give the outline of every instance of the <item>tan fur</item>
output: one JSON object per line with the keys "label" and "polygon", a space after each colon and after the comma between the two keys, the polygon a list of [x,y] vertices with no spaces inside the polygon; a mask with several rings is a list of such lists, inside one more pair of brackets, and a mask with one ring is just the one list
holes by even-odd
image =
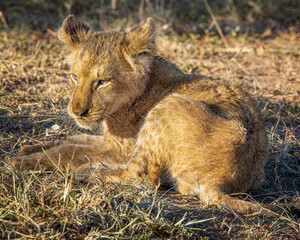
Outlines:
{"label": "tan fur", "polygon": [[[218,202],[242,213],[252,212],[260,210],[260,206],[230,197],[229,193],[244,192],[259,187],[264,178],[263,169],[267,154],[267,141],[262,115],[256,103],[241,89],[226,82],[206,80],[198,76],[186,75],[172,64],[161,58],[156,56],[155,27],[152,19],[148,19],[145,25],[129,33],[119,32],[95,32],[83,24],[78,22],[73,16],[68,16],[59,32],[59,36],[71,52],[68,58],[72,73],[77,79],[77,83],[69,79],[74,89],[68,107],[69,113],[81,127],[92,128],[104,123],[105,131],[104,137],[83,135],[70,137],[62,144],[49,149],[45,153],[39,152],[43,146],[26,147],[12,161],[15,166],[24,169],[32,168],[39,162],[43,167],[53,169],[53,163],[64,168],[69,164],[75,171],[88,166],[100,169],[107,165],[111,170],[111,179],[126,181],[133,178],[141,179],[145,177],[154,184],[174,184],[180,193],[197,196],[208,204]],[[105,80],[105,84],[97,85],[100,80]]]}

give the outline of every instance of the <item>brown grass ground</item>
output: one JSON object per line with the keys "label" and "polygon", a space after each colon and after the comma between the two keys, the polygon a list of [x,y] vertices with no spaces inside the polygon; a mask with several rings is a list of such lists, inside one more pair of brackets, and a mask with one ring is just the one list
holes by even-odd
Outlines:
{"label": "brown grass ground", "polygon": [[[300,128],[299,92],[300,88],[300,35],[296,28],[291,28],[278,34],[272,34],[267,38],[261,38],[261,35],[227,34],[223,40],[215,34],[200,35],[195,33],[176,34],[171,28],[184,30],[185,24],[173,22],[170,26],[165,19],[158,19],[160,54],[177,65],[186,72],[242,83],[259,101],[264,112],[271,153],[266,166],[266,180],[262,188],[249,194],[240,194],[239,197],[255,201],[273,203],[283,208],[283,216],[269,217],[258,215],[240,216],[227,209],[216,206],[205,207],[195,198],[182,196],[171,191],[152,189],[146,182],[128,186],[104,183],[96,177],[90,181],[79,179],[67,173],[36,171],[21,173],[15,170],[8,170],[10,157],[14,156],[21,146],[49,140],[58,141],[66,136],[82,132],[66,114],[69,90],[67,80],[68,68],[64,63],[65,52],[52,30],[51,21],[62,21],[58,16],[49,13],[53,18],[47,22],[37,15],[25,25],[20,26],[18,8],[14,9],[9,5],[8,12],[12,15],[0,19],[3,24],[0,30],[0,155],[2,162],[0,186],[0,238],[67,239],[119,238],[126,239],[196,239],[200,238],[213,239],[295,239],[299,238],[300,180],[300,151],[299,146]],[[137,24],[137,20],[128,21],[124,18],[119,18],[110,25],[107,20],[105,27],[118,29]]]}

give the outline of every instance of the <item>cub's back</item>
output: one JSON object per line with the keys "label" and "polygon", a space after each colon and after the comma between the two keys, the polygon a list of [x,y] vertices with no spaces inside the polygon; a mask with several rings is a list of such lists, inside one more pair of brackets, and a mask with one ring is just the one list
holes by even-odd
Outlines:
{"label": "cub's back", "polygon": [[253,122],[256,118],[255,122],[259,121],[263,121],[262,115],[260,110],[256,102],[252,99],[248,93],[241,89],[241,87],[236,84],[231,84],[225,81],[211,80],[202,79],[196,78],[184,84],[177,88],[174,92],[175,93],[188,98],[208,104],[209,108],[211,109],[212,113],[219,114],[223,114],[230,118],[242,121]]}

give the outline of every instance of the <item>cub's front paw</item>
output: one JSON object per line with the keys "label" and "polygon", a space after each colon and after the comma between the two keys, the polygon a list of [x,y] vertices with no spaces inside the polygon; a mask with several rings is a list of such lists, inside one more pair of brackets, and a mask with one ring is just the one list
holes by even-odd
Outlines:
{"label": "cub's front paw", "polygon": [[47,159],[44,153],[33,153],[33,154],[21,156],[17,156],[11,159],[11,161],[12,165],[17,169],[22,170],[36,169],[35,168],[40,166],[41,167],[44,169],[51,169],[53,168],[53,164]]}
{"label": "cub's front paw", "polygon": [[11,162],[14,167],[19,170],[25,170],[34,169],[37,163],[38,162],[34,159],[33,159],[31,155],[27,155],[29,156],[17,156],[11,159]]}

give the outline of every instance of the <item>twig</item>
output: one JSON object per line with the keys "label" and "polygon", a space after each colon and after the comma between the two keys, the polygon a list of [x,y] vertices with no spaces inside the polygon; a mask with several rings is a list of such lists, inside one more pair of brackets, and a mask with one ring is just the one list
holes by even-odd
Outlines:
{"label": "twig", "polygon": [[0,18],[3,23],[5,29],[8,29],[8,25],[5,18],[4,17],[3,13],[2,12],[1,10],[0,13]]}
{"label": "twig", "polygon": [[229,45],[225,37],[224,36],[224,35],[215,17],[210,6],[207,1],[208,0],[203,0],[209,14],[214,24],[215,25],[218,32],[225,46],[225,47],[229,47]]}
{"label": "twig", "polygon": [[65,124],[65,123],[67,119],[65,119],[61,125],[59,129],[60,130],[58,130],[56,135],[52,141],[51,145],[51,149],[53,146],[55,141],[58,139],[59,135],[60,134],[64,124]]}

